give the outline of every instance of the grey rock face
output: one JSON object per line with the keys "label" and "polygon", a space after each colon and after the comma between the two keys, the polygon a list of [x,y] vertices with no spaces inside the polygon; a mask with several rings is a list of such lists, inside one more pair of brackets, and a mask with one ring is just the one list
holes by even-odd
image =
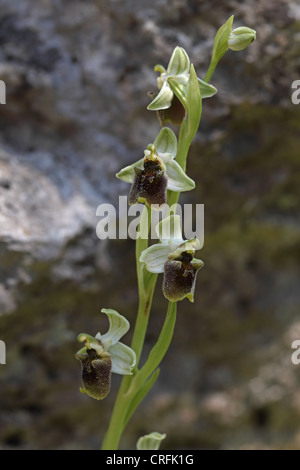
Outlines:
{"label": "grey rock face", "polygon": [[[292,339],[299,339],[299,305],[299,109],[290,103],[291,82],[299,78],[299,8],[294,1],[205,2],[176,0],[132,1],[111,0],[90,2],[76,0],[32,1],[0,0],[0,78],[7,84],[7,104],[0,106],[0,338],[7,343],[7,366],[0,365],[0,444],[2,448],[98,448],[109,417],[119,379],[114,377],[112,395],[101,405],[79,394],[80,366],[74,359],[77,332],[86,331],[92,334],[107,327],[99,312],[102,307],[116,308],[134,322],[137,300],[133,242],[120,240],[106,242],[96,239],[96,207],[103,202],[117,203],[119,194],[128,194],[129,187],[115,178],[116,171],[142,156],[144,148],[155,139],[159,126],[155,113],[147,112],[147,91],[157,88],[153,66],[157,63],[166,64],[175,45],[185,47],[200,76],[204,75],[209,63],[214,33],[233,12],[236,17],[235,26],[246,25],[257,30],[257,41],[241,53],[229,52],[222,60],[211,82],[220,90],[217,96],[204,102],[202,123],[188,161],[188,172],[198,183],[197,191],[183,196],[183,202],[205,203],[205,245],[201,255],[206,265],[198,277],[194,306],[182,302],[173,345],[164,363],[162,377],[128,430],[122,447],[133,448],[138,437],[155,429],[167,433],[166,448],[299,448],[299,409],[297,368],[290,361]],[[161,297],[159,281],[145,349],[146,353],[157,337],[166,305]]]}

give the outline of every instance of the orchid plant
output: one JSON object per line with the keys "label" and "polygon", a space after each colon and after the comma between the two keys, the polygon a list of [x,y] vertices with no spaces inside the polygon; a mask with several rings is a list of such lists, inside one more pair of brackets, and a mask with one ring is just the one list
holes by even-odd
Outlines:
{"label": "orchid plant", "polygon": [[[116,400],[109,425],[101,449],[114,450],[118,448],[120,439],[133,413],[157,380],[159,373],[159,366],[167,351],[172,339],[176,319],[177,303],[186,298],[193,303],[197,273],[204,265],[203,261],[194,257],[195,253],[200,247],[200,241],[196,238],[184,240],[181,233],[180,216],[171,213],[157,225],[156,230],[159,242],[150,246],[148,237],[138,237],[136,241],[136,259],[139,301],[139,306],[131,346],[127,346],[119,341],[128,330],[130,325],[126,318],[113,309],[101,309],[109,318],[109,330],[104,334],[98,333],[94,336],[83,333],[78,336],[78,342],[84,342],[84,347],[75,354],[82,364],[82,386],[80,390],[94,399],[101,400],[107,396],[111,387],[111,373],[124,375]],[[202,110],[202,99],[213,97],[218,91],[209,81],[218,63],[228,49],[239,51],[248,46],[256,37],[255,31],[246,27],[240,27],[232,30],[233,16],[217,31],[214,41],[211,61],[207,72],[203,79],[198,77],[186,51],[180,47],[175,48],[166,69],[161,65],[156,65],[153,71],[160,72],[157,80],[158,92],[148,93],[152,100],[147,109],[156,112],[162,128],[153,142],[148,145],[143,158],[119,171],[116,176],[131,185],[129,196],[129,204],[145,203],[140,222],[140,232],[149,233],[151,221],[151,212],[167,204],[172,207],[177,204],[181,192],[193,190],[196,184],[186,173],[186,162],[189,149],[199,126]],[[148,324],[154,290],[159,272],[163,274],[162,292],[169,303],[163,327],[145,363],[140,367],[140,359]],[[138,439],[137,448],[141,450],[158,449],[161,442],[166,436],[157,432],[153,432]],[[164,127],[168,123],[179,125],[178,138],[169,127]]]}

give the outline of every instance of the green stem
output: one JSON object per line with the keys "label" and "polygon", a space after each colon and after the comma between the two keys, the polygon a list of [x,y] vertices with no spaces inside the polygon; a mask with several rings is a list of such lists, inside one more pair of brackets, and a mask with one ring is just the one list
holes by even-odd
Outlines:
{"label": "green stem", "polygon": [[108,429],[104,438],[102,446],[102,450],[117,450],[120,439],[124,429],[124,421],[128,407],[132,399],[132,393],[126,393],[137,371],[138,364],[142,350],[148,323],[151,306],[157,275],[149,273],[144,269],[143,263],[140,263],[139,259],[142,251],[148,247],[148,238],[145,236],[148,235],[151,223],[151,209],[145,206],[141,217],[139,229],[142,236],[136,239],[136,258],[138,285],[139,301],[138,313],[131,346],[136,353],[137,359],[137,364],[133,375],[129,376],[124,376],[115,403]]}
{"label": "green stem", "polygon": [[[169,302],[168,310],[164,324],[157,342],[154,346],[144,366],[134,375],[125,377],[122,381],[108,429],[103,441],[102,450],[116,450],[123,432],[130,418],[141,400],[149,390],[155,381],[157,375],[148,379],[151,374],[157,374],[159,370],[155,370],[162,360],[166,353],[172,340],[176,319],[177,303]],[[130,379],[129,388],[126,382],[127,377]],[[146,387],[145,393],[142,392],[144,387]],[[150,387],[147,386],[150,380]]]}
{"label": "green stem", "polygon": [[209,83],[217,65],[217,63],[213,62],[211,62],[206,74],[204,78],[204,81],[208,83]]}
{"label": "green stem", "polygon": [[102,446],[102,450],[117,450],[118,446],[123,430],[123,424],[128,405],[128,396],[126,396],[125,389],[126,384],[125,381],[125,377],[124,377],[121,384],[116,400],[113,411],[107,431],[103,440]]}
{"label": "green stem", "polygon": [[[139,298],[139,305],[137,318],[133,335],[131,346],[131,348],[135,351],[137,359],[137,365],[138,365],[143,346],[148,323],[152,300],[157,278],[156,274],[149,273],[145,268],[144,264],[139,262],[140,255],[148,246],[148,238],[136,238],[136,260]],[[151,209],[145,206],[142,215],[140,223],[140,229],[141,231],[147,227],[147,237],[151,226]]]}

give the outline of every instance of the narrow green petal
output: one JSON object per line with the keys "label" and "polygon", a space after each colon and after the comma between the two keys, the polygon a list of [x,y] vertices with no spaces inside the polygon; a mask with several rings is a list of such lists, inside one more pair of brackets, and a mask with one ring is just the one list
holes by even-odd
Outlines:
{"label": "narrow green petal", "polygon": [[140,257],[140,262],[145,263],[148,271],[154,273],[162,273],[164,270],[164,265],[167,260],[170,253],[170,249],[168,245],[164,244],[155,244],[143,251]]}
{"label": "narrow green petal", "polygon": [[171,105],[172,99],[174,95],[167,81],[165,81],[159,93],[153,101],[148,105],[147,109],[152,111],[156,111],[164,109],[168,109]]}
{"label": "narrow green petal", "polygon": [[[196,249],[197,250],[200,249],[201,243],[200,245],[200,241],[196,238],[194,238],[184,242],[181,244],[170,254],[169,259],[175,259],[179,258],[182,253],[185,252],[190,252],[194,253]],[[196,260],[200,262],[202,260]]]}
{"label": "narrow green petal", "polygon": [[140,437],[137,443],[137,450],[159,450],[161,442],[166,438],[166,434],[161,434],[157,432],[151,432],[153,433]]}
{"label": "narrow green petal", "polygon": [[100,340],[105,350],[110,352],[111,346],[117,343],[121,337],[125,335],[129,329],[130,325],[127,319],[121,315],[116,311],[112,309],[106,309],[102,308],[101,312],[105,313],[108,317],[110,325],[107,333],[103,335],[99,333],[95,337]]}
{"label": "narrow green petal", "polygon": [[190,61],[188,56],[186,52],[183,48],[177,46],[174,50],[170,59],[167,70],[167,74],[171,76],[184,74],[188,74],[189,73]]}
{"label": "narrow green petal", "polygon": [[136,364],[136,355],[134,351],[129,347],[122,343],[118,342],[118,343],[111,346],[109,351],[111,358],[112,363],[112,367],[111,371],[118,374],[127,375],[132,375],[132,370]]}
{"label": "narrow green petal", "polygon": [[166,73],[166,70],[162,65],[158,64],[156,66],[155,64],[154,70],[155,72]]}
{"label": "narrow green petal", "polygon": [[175,133],[169,128],[165,127],[161,129],[161,130],[156,138],[154,142],[154,146],[158,154],[160,153],[165,154],[163,153],[168,153],[172,155],[172,158],[175,158],[177,153],[177,139]]}
{"label": "narrow green petal", "polygon": [[199,259],[193,258],[192,263],[191,261],[191,265],[192,265],[194,269],[199,269],[203,267],[204,266],[204,262],[203,261]]}
{"label": "narrow green petal", "polygon": [[168,189],[172,191],[180,192],[185,191],[189,191],[195,188],[195,182],[190,178],[186,174],[178,163],[174,159],[170,159],[165,162],[166,168],[166,172],[168,179]]}
{"label": "narrow green petal", "polygon": [[134,168],[136,167],[140,169],[143,169],[144,157],[136,162],[126,167],[125,167],[116,174],[116,177],[120,179],[125,182],[132,184],[134,180],[135,173]]}
{"label": "narrow green petal", "polygon": [[79,342],[85,342],[86,344],[85,348],[83,348],[77,353],[84,353],[83,349],[94,349],[100,357],[103,353],[105,349],[105,348],[102,342],[102,346],[99,341],[98,342],[99,338],[97,338],[85,333],[80,333],[77,338]]}
{"label": "narrow green petal", "polygon": [[204,81],[198,77],[198,81],[200,89],[201,97],[202,99],[207,98],[214,96],[217,92],[219,90],[212,85]]}

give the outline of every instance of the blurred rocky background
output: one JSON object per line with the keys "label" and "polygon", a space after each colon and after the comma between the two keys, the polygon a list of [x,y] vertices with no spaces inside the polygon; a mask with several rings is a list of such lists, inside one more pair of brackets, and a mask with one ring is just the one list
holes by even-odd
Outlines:
{"label": "blurred rocky background", "polygon": [[[139,158],[160,129],[155,114],[147,111],[147,91],[156,89],[155,63],[166,64],[175,45],[185,47],[200,76],[204,76],[209,63],[215,31],[234,13],[234,26],[246,25],[257,30],[257,40],[246,51],[226,53],[211,81],[219,89],[218,96],[205,101],[201,126],[188,158],[188,174],[198,182],[197,190],[183,196],[182,202],[205,203],[205,245],[200,256],[206,263],[198,278],[194,304],[181,302],[174,341],[162,365],[163,374],[127,428],[121,448],[134,448],[138,436],[153,431],[167,432],[164,449],[300,449],[300,366],[291,364],[292,340],[300,339],[299,238],[300,108],[291,103],[291,83],[300,77],[300,9],[297,1],[283,0],[216,1],[186,0],[81,0],[0,0],[0,77],[7,85],[7,101],[0,109],[0,339],[7,343],[7,365],[0,365],[0,448],[5,449],[98,449],[109,418],[120,377],[114,376],[113,391],[108,399],[100,403],[80,394],[80,364],[74,359],[79,331],[94,333],[107,327],[106,319],[99,314],[101,307],[116,308],[133,323],[138,305],[134,260],[134,241],[100,241],[96,236],[96,207],[105,201],[118,205],[118,196],[128,194],[129,186],[115,178],[116,171]],[[145,351],[149,350],[158,335],[166,309],[159,281]]]}

